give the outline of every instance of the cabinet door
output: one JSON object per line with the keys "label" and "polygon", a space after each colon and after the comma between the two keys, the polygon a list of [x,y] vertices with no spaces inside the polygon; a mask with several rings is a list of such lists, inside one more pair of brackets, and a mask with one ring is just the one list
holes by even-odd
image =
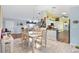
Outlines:
{"label": "cabinet door", "polygon": [[56,40],[56,31],[51,30],[47,30],[47,39]]}

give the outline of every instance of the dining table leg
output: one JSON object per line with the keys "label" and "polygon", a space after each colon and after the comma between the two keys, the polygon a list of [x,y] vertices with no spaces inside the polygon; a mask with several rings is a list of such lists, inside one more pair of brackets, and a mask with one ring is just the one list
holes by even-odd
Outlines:
{"label": "dining table leg", "polygon": [[35,38],[32,38],[32,53],[36,52],[35,51],[34,42],[35,44]]}
{"label": "dining table leg", "polygon": [[42,45],[42,41],[43,39],[41,37],[41,47]]}
{"label": "dining table leg", "polygon": [[46,33],[45,36],[45,49],[47,46],[47,31],[44,33]]}

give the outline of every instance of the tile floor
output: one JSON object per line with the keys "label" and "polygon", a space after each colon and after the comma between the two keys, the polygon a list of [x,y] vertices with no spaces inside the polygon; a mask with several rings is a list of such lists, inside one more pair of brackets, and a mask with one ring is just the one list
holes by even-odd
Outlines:
{"label": "tile floor", "polygon": [[[79,53],[79,49],[76,49],[75,47],[68,44],[67,43],[59,42],[59,41],[48,40],[48,42],[47,42],[47,47],[45,48],[44,46],[43,47],[40,47],[35,49],[35,53]],[[22,47],[22,45],[19,44],[15,45],[15,47],[14,47],[14,53],[28,53],[28,52],[31,53],[32,52],[31,47],[26,47],[26,46],[25,47]],[[43,44],[43,45],[45,45]]]}
{"label": "tile floor", "polygon": [[[66,43],[60,42],[59,41],[48,40],[48,42],[47,42],[47,47],[45,48],[44,46],[43,47],[40,47],[35,49],[35,53],[79,53],[79,49],[76,49],[74,46],[72,46]],[[31,47],[28,47],[26,45],[23,47],[20,41],[20,39],[17,39],[14,41],[14,50],[13,50],[13,53],[32,53],[32,50]],[[44,44],[43,45],[44,45]]]}

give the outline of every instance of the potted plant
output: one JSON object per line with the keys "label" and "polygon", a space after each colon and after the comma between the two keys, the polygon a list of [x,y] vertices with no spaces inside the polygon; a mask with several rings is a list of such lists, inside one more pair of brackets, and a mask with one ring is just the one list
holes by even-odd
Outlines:
{"label": "potted plant", "polygon": [[79,45],[78,45],[74,47],[78,48],[76,49],[79,49]]}

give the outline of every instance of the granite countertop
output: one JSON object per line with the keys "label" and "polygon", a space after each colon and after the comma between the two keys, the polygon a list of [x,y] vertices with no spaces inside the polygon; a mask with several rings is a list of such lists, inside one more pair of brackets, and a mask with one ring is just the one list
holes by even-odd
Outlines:
{"label": "granite countertop", "polygon": [[57,30],[57,28],[50,28],[52,29],[47,28],[47,30]]}

